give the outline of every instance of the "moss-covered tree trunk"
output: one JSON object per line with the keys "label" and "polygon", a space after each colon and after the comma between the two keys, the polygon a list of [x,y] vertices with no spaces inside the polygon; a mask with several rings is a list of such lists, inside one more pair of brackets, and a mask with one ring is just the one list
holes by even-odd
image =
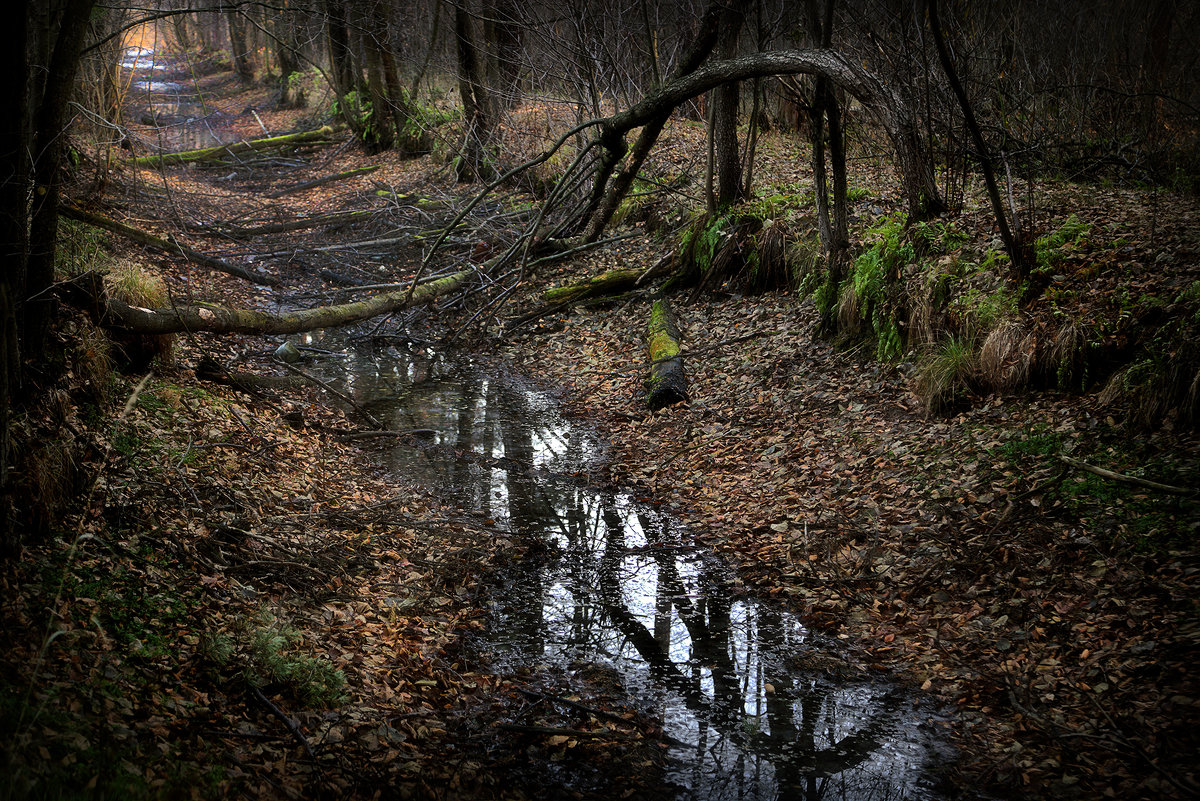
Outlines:
{"label": "moss-covered tree trunk", "polygon": [[462,286],[475,271],[464,270],[419,286],[410,293],[407,288],[381,294],[356,302],[288,312],[273,313],[254,309],[232,308],[215,304],[194,304],[155,309],[135,307],[111,298],[106,301],[104,322],[106,326],[147,334],[162,334],[188,332],[275,334],[288,334],[346,325],[403,308],[430,303]]}
{"label": "moss-covered tree trunk", "polygon": [[647,381],[647,406],[653,411],[688,400],[687,383],[683,360],[680,354],[679,333],[671,310],[666,299],[658,299],[652,306],[647,335],[647,343],[651,362],[650,375]]}

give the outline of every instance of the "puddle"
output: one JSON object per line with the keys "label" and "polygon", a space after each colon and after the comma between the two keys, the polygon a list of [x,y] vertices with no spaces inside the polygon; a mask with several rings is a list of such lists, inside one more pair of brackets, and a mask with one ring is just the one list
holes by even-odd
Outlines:
{"label": "puddle", "polygon": [[740,594],[732,570],[710,552],[695,545],[687,528],[670,514],[627,492],[600,492],[579,477],[602,458],[606,446],[594,433],[561,418],[551,398],[520,383],[433,350],[355,352],[326,374],[392,428],[413,431],[422,444],[398,444],[383,450],[388,469],[443,491],[463,507],[493,519],[498,526],[545,543],[521,566],[504,575],[494,588],[489,631],[479,648],[501,672],[527,667],[603,670],[645,711],[661,720],[670,743],[668,777],[680,799],[936,799],[933,774],[950,753],[933,728],[936,714],[888,683],[862,678],[837,658],[836,646],[811,633],[791,614]]}
{"label": "puddle", "polygon": [[137,47],[125,48],[119,67],[127,71],[142,70],[158,71],[166,69],[166,65],[158,61],[154,50]]}
{"label": "puddle", "polygon": [[185,89],[184,85],[176,82],[166,81],[157,81],[150,79],[140,79],[132,82],[131,86],[131,90],[135,95],[140,94],[145,94],[174,96],[178,96],[184,93]]}

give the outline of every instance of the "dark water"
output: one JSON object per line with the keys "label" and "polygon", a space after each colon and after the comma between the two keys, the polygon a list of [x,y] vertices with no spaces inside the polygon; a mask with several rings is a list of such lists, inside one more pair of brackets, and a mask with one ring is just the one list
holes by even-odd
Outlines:
{"label": "dark water", "polygon": [[489,630],[480,647],[501,671],[549,665],[567,671],[601,665],[643,710],[661,719],[672,745],[668,777],[683,799],[930,799],[939,797],[933,787],[933,769],[951,755],[935,731],[936,715],[888,683],[862,678],[837,657],[836,646],[807,630],[794,616],[741,594],[730,568],[694,542],[685,525],[656,506],[627,492],[594,490],[585,478],[603,456],[605,445],[595,433],[562,419],[551,398],[514,379],[430,349],[352,353],[329,377],[341,376],[347,391],[392,429],[415,430],[419,444],[398,444],[385,451],[389,469],[442,490],[463,507],[495,519],[497,525],[544,544],[528,562],[504,575],[494,589]]}

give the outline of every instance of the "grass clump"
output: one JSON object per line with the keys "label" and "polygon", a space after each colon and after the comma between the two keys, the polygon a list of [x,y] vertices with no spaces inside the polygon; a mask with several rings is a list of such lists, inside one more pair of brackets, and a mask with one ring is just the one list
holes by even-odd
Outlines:
{"label": "grass clump", "polygon": [[[111,296],[133,306],[148,308],[158,308],[168,305],[169,297],[167,287],[162,278],[132,263],[126,262],[117,266],[105,276],[105,288]],[[127,369],[139,372],[156,359],[161,363],[169,363],[172,358],[175,336],[170,334],[145,334],[129,333],[113,343]]]}
{"label": "grass clump", "polygon": [[976,355],[971,342],[952,336],[945,339],[939,348],[929,351],[919,362],[914,379],[914,390],[930,413],[940,414],[951,411],[963,403],[974,382],[977,363]]}

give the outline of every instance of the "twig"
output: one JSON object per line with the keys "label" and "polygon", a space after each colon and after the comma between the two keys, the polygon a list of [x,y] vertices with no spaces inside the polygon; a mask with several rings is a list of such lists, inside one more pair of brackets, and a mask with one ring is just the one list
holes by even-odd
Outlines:
{"label": "twig", "polygon": [[311,759],[316,760],[317,756],[307,739],[300,730],[298,724],[269,699],[256,687],[252,685],[247,685],[255,697],[277,718],[282,721],[294,738],[305,750]]}
{"label": "twig", "polygon": [[1099,467],[1065,455],[1060,454],[1058,459],[1071,466],[1111,480],[1130,484],[1165,493],[1186,496],[1196,495],[1199,491],[1194,488],[1188,488],[1165,484],[1142,478],[1119,473]]}
{"label": "twig", "polygon": [[383,428],[383,423],[350,397],[336,389],[329,384],[290,364],[277,360],[284,368],[311,381],[345,402],[365,417],[370,424],[378,428]]}
{"label": "twig", "polygon": [[287,194],[298,192],[343,179],[371,173],[379,169],[378,165],[366,167],[345,171],[286,187],[267,194],[264,196],[273,199],[281,197]]}
{"label": "twig", "polygon": [[601,728],[593,731],[554,727],[500,723],[496,727],[505,731],[556,736],[563,736],[579,738],[616,738],[628,736],[623,733]]}

